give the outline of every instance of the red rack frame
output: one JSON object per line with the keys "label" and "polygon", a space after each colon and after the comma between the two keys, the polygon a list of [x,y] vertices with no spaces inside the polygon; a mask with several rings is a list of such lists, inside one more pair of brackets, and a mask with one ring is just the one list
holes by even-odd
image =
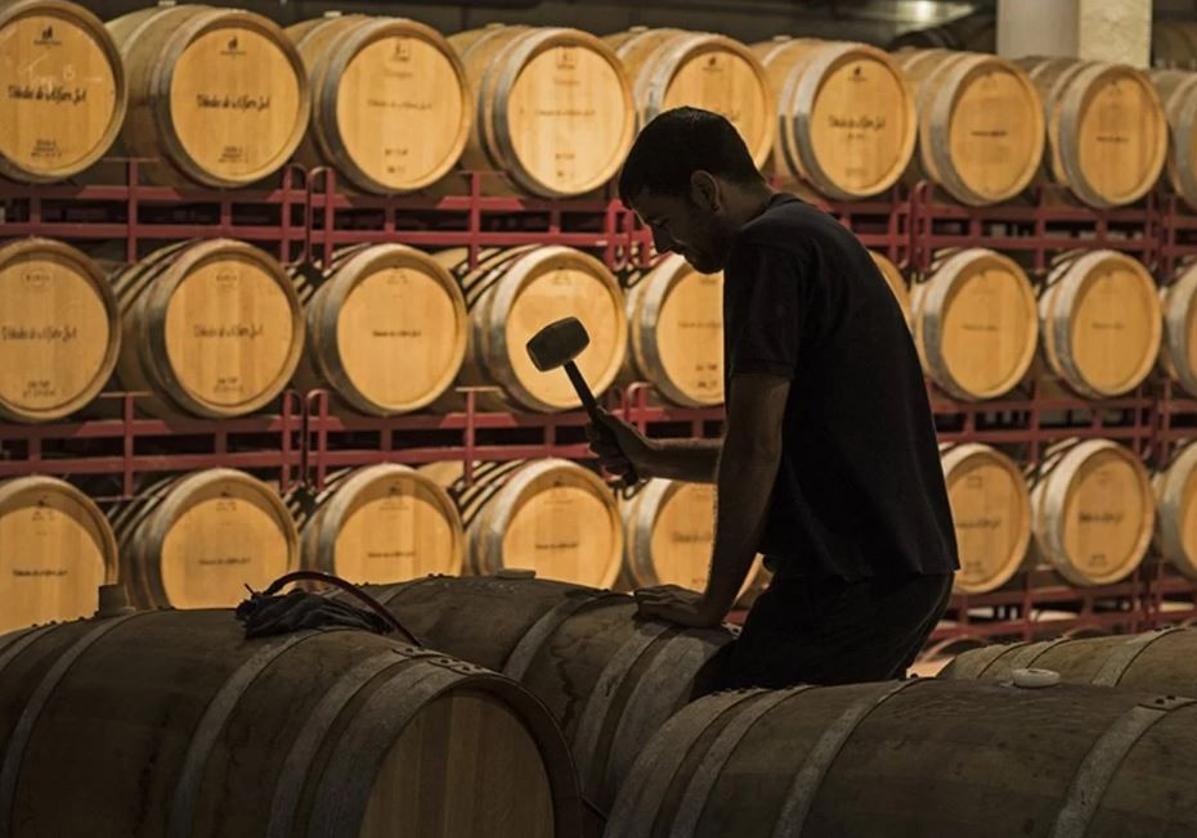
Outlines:
{"label": "red rack frame", "polygon": [[[472,259],[483,248],[558,243],[597,251],[612,270],[648,266],[654,258],[651,234],[611,191],[580,199],[550,200],[485,194],[489,172],[460,173],[458,195],[382,197],[348,193],[332,170],[289,166],[267,187],[230,191],[142,185],[138,160],[106,161],[109,184],[34,186],[0,182],[0,237],[33,235],[82,240],[121,239],[128,261],[141,256],[141,245],[159,240],[225,236],[255,241],[275,250],[282,261],[326,260],[338,246],[364,242],[401,242],[423,247],[469,247]],[[321,485],[329,469],[384,461],[418,463],[442,459],[483,460],[551,456],[582,458],[588,453],[580,434],[584,413],[540,415],[479,412],[474,389],[463,413],[378,419],[334,415],[327,393],[287,394],[278,413],[225,421],[146,419],[134,414],[136,394],[108,393],[103,398],[120,403],[120,419],[81,419],[44,425],[0,425],[0,477],[37,473],[119,475],[125,497],[134,491],[139,473],[224,466],[276,470],[283,490],[297,483]],[[926,271],[939,248],[979,245],[1028,254],[1033,272],[1042,277],[1054,252],[1106,246],[1131,253],[1169,278],[1180,261],[1197,254],[1197,218],[1166,190],[1151,194],[1140,205],[1103,212],[1071,205],[1058,187],[1039,186],[1018,202],[983,208],[964,207],[943,198],[932,184],[922,183],[860,203],[813,201],[858,235],[864,244],[917,274]],[[1197,433],[1197,403],[1166,383],[1106,402],[1050,396],[1032,385],[1002,400],[967,404],[930,389],[941,440],[1021,446],[1026,460],[1037,462],[1045,444],[1072,436],[1118,438],[1142,455],[1163,463],[1179,441]],[[1164,601],[1194,601],[1191,619],[1197,619],[1194,585],[1153,558],[1129,579],[1117,585],[1074,590],[1043,574],[1022,574],[1014,588],[951,600],[958,623],[939,627],[933,638],[977,635],[1022,637],[1089,626],[1124,625],[1133,629],[1180,618],[1163,610]],[[685,409],[658,405],[646,384],[636,384],[608,394],[608,405],[647,433],[702,436],[716,434],[723,408]],[[207,438],[204,452],[187,454],[140,450],[186,436]],[[1077,613],[1072,620],[1039,622],[1036,610],[1067,604]],[[981,607],[1013,619],[980,623],[972,612]],[[425,444],[429,434],[450,438],[448,444]],[[1064,413],[1061,425],[1047,421],[1053,413]],[[81,451],[57,457],[65,444]]]}
{"label": "red rack frame", "polygon": [[942,197],[934,183],[921,181],[911,189],[909,200],[911,265],[917,273],[924,273],[930,268],[936,252],[940,249],[983,246],[1000,251],[1024,252],[1030,255],[1032,271],[1040,277],[1046,274],[1051,254],[1079,248],[1089,249],[1108,248],[1129,252],[1149,267],[1154,266],[1157,254],[1160,218],[1156,193],[1149,193],[1141,205],[1105,210],[1076,205],[1062,186],[1043,183],[1013,202],[983,207],[966,206]]}
{"label": "red rack frame", "polygon": [[[134,496],[138,474],[195,470],[218,467],[276,470],[282,493],[302,480],[304,459],[301,444],[303,417],[300,397],[293,391],[286,391],[281,397],[278,415],[261,414],[225,420],[182,418],[163,419],[138,417],[135,404],[146,393],[116,392],[101,394],[99,402],[117,403],[120,418],[87,419],[38,425],[0,424],[0,479],[37,474],[72,475],[120,475],[122,485],[121,500]],[[207,452],[195,453],[140,452],[138,441],[177,439],[185,437],[203,438]],[[98,444],[119,442],[119,454],[108,451],[81,453],[52,453],[45,450],[69,443]],[[270,436],[278,445],[237,450],[243,436]]]}
{"label": "red rack frame", "polygon": [[609,192],[596,197],[556,200],[486,194],[485,186],[499,176],[493,172],[470,171],[451,175],[459,193],[435,198],[423,194],[381,196],[341,192],[336,171],[322,166],[309,172],[307,198],[309,210],[308,257],[316,265],[325,265],[338,246],[353,244],[394,242],[429,248],[467,247],[470,265],[476,264],[479,251],[485,247],[513,247],[528,244],[560,245],[601,250],[604,263],[614,271],[630,265],[636,241],[630,212]]}

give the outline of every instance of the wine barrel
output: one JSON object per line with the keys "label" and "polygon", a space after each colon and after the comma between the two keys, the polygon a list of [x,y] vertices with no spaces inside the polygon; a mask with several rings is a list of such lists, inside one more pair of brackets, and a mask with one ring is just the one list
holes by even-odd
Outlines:
{"label": "wine barrel", "polygon": [[1197,444],[1189,444],[1152,478],[1153,488],[1158,511],[1156,521],[1156,544],[1160,553],[1180,572],[1190,579],[1197,580],[1197,509],[1193,506],[1197,497]]}
{"label": "wine barrel", "polygon": [[[715,515],[715,486],[655,478],[645,482],[633,496],[621,500],[620,509],[624,524],[624,577],[632,587],[647,587],[659,585],[676,585],[700,592],[706,589],[714,541]],[[753,589],[761,587],[762,559],[758,556],[745,579],[737,600]]]}
{"label": "wine barrel", "polygon": [[1159,355],[1163,331],[1160,303],[1153,276],[1140,262],[1114,250],[1067,253],[1053,268],[1038,302],[1042,353],[1051,371],[1080,395],[1090,398],[1106,398],[1123,394],[1137,387],[1151,371]]}
{"label": "wine barrel", "polygon": [[1153,20],[1151,27],[1151,39],[1152,67],[1197,70],[1197,23],[1190,21],[1164,20]]}
{"label": "wine barrel", "polygon": [[1058,672],[1064,682],[1189,696],[1197,695],[1197,629],[1170,628],[1141,634],[1082,638],[1061,637],[1052,640],[988,646],[961,654],[942,673],[940,677],[961,680],[1008,681],[1014,669],[1033,667]]}
{"label": "wine barrel", "polygon": [[246,596],[246,584],[257,591],[265,588],[271,581],[299,566],[299,547],[295,524],[286,506],[272,487],[239,470],[217,468],[176,476],[168,476],[141,487],[136,497],[107,510],[120,546],[120,575],[133,605],[139,608],[161,607],[196,608],[236,604]]}
{"label": "wine barrel", "polygon": [[595,36],[572,28],[493,25],[456,34],[448,39],[464,64],[476,113],[461,164],[468,169],[505,171],[516,190],[550,198],[576,196],[596,190],[615,177],[635,136],[635,109],[629,81],[615,54]]}
{"label": "wine barrel", "polygon": [[83,492],[61,480],[42,475],[0,481],[0,590],[0,632],[39,623],[89,616],[97,609],[98,586],[117,582],[117,548],[112,529],[102,512]]}
{"label": "wine barrel", "polygon": [[941,445],[941,460],[953,519],[961,566],[955,575],[953,588],[956,593],[973,594],[991,591],[1005,585],[1023,565],[1031,536],[1031,512],[1030,497],[1022,474],[1017,465],[1001,451],[984,444],[969,443],[960,445]]}
{"label": "wine barrel", "polygon": [[127,97],[124,66],[115,43],[102,23],[89,9],[64,0],[9,0],[0,4],[0,87],[6,94],[0,98],[0,174],[21,181],[42,183],[65,179],[86,169],[104,155],[116,139],[125,116]]}
{"label": "wine barrel", "polygon": [[1069,441],[1052,448],[1034,476],[1031,494],[1032,524],[1036,557],[1050,564],[1065,580],[1080,587],[1115,583],[1132,573],[1140,564],[1150,543],[1156,515],[1148,472],[1135,454],[1114,441],[1092,439],[1077,443]]}
{"label": "wine barrel", "polygon": [[705,407],[721,404],[724,398],[723,343],[723,275],[698,273],[680,254],[668,254],[645,273],[631,275],[626,300],[629,340],[627,355],[633,377],[649,382],[670,402],[687,407]]}
{"label": "wine barrel", "polygon": [[135,157],[152,158],[140,168],[149,181],[171,185],[194,183],[217,188],[231,188],[247,185],[271,175],[288,161],[303,138],[312,111],[307,77],[301,57],[279,26],[266,17],[248,11],[168,2],[119,17],[105,24],[121,50],[128,77],[130,104],[120,139],[123,151]]}
{"label": "wine barrel", "polygon": [[1067,186],[1080,201],[1099,209],[1137,202],[1155,185],[1167,157],[1168,127],[1161,102],[1147,74],[1129,66],[1062,58],[1029,58],[1019,59],[1015,62],[1025,69],[1042,97],[1050,147],[1049,171],[1054,180]]}
{"label": "wine barrel", "polygon": [[1179,268],[1173,281],[1160,290],[1163,327],[1163,334],[1160,356],[1160,365],[1165,373],[1191,395],[1197,395],[1197,337],[1194,333],[1197,328],[1197,263],[1190,263]]}
{"label": "wine barrel", "polygon": [[640,26],[603,38],[615,51],[632,81],[639,121],[641,128],[663,111],[682,106],[692,106],[715,112],[725,117],[737,128],[758,168],[763,166],[773,146],[776,133],[777,110],[767,76],[753,52],[745,45],[724,35],[672,29],[648,29]]}
{"label": "wine barrel", "polygon": [[912,294],[912,315],[915,340],[925,372],[945,391],[956,398],[973,401],[999,397],[1020,383],[1034,359],[1038,336],[1035,294],[1025,273],[1011,258],[985,248],[970,248],[952,253],[933,266],[929,280],[916,286]]}
{"label": "wine barrel", "polygon": [[0,244],[0,362],[0,417],[21,422],[40,422],[63,418],[89,403],[102,389],[116,365],[120,340],[120,327],[116,298],[103,271],[83,253],[64,243],[40,238],[28,238]]}
{"label": "wine barrel", "polygon": [[300,489],[288,494],[287,504],[301,531],[303,567],[331,573],[355,583],[392,583],[436,573],[459,574],[462,570],[465,542],[458,510],[444,489],[420,472],[400,464],[386,463],[333,473],[326,479],[323,490],[313,497]]}
{"label": "wine barrel", "polygon": [[367,415],[390,416],[422,409],[444,394],[458,376],[466,353],[469,323],[463,295],[456,280],[439,262],[421,251],[401,244],[362,245],[338,252],[330,268],[318,279],[295,269],[291,274],[306,312],[306,347],[295,376],[297,386],[305,390],[328,386],[336,394],[338,405]]}
{"label": "wine barrel", "polygon": [[1100,836],[1192,834],[1197,827],[1187,767],[1197,742],[1197,703],[1192,699],[1064,684],[1039,688],[922,678],[903,681],[820,687],[805,685],[778,691],[748,690],[724,692],[698,700],[676,714],[650,739],[625,780],[609,821],[608,834],[629,838],[712,838],[734,834],[738,838],[861,836],[884,838],[962,834],[981,836]]}
{"label": "wine barrel", "polygon": [[1166,169],[1169,182],[1174,192],[1192,209],[1197,209],[1197,172],[1194,167],[1194,153],[1197,149],[1197,73],[1172,70],[1151,72],[1151,79],[1162,102],[1167,120],[1170,138]]}
{"label": "wine barrel", "polygon": [[304,318],[299,299],[281,264],[253,245],[226,239],[171,245],[119,272],[112,281],[121,307],[123,338],[116,372],[126,390],[150,391],[153,396],[138,403],[159,417],[184,413],[213,418],[226,418],[255,412],[276,398],[287,385],[299,361],[304,342]]}
{"label": "wine barrel", "polygon": [[375,634],[333,627],[249,640],[230,610],[177,611],[167,610],[46,627],[0,638],[0,834],[17,838],[39,835],[281,836],[580,836],[581,807],[567,747],[547,711],[519,685],[494,673]]}
{"label": "wine barrel", "polygon": [[379,194],[405,193],[424,188],[440,179],[456,164],[465,146],[473,116],[464,68],[445,38],[427,25],[403,18],[344,15],[332,11],[319,19],[300,22],[285,30],[302,57],[312,85],[311,125],[296,158],[307,167],[332,165],[358,189]]}
{"label": "wine barrel", "polygon": [[469,385],[497,385],[502,388],[504,399],[482,396],[480,403],[497,410],[522,409],[549,412],[579,408],[581,403],[564,372],[543,373],[535,369],[526,351],[526,343],[547,324],[569,316],[577,317],[589,332],[590,345],[577,360],[577,366],[595,393],[600,394],[614,382],[626,357],[628,327],[622,290],[613,274],[594,257],[564,246],[530,246],[501,250],[484,250],[475,269],[470,268],[465,247],[435,253],[436,262],[449,269],[461,285],[470,314],[472,335],[460,381]]}
{"label": "wine barrel", "polygon": [[1041,98],[1024,69],[997,56],[935,49],[906,51],[895,56],[916,91],[919,119],[918,163],[911,174],[932,179],[957,200],[971,206],[984,206],[1006,201],[1020,194],[1038,173],[1044,148],[1044,125]]}
{"label": "wine barrel", "polygon": [[891,51],[906,48],[940,48],[952,50],[966,50],[981,53],[997,53],[996,42],[997,25],[993,11],[984,10],[958,17],[941,25],[909,30],[893,39],[888,46]]}
{"label": "wine barrel", "polygon": [[596,474],[570,460],[553,459],[476,464],[468,486],[462,462],[439,462],[422,467],[420,471],[448,492],[460,511],[467,542],[467,571],[484,575],[508,569],[532,569],[541,577],[600,587],[610,587],[618,576],[623,546],[621,520],[613,494]]}
{"label": "wine barrel", "polygon": [[914,148],[917,122],[912,94],[895,62],[878,48],[858,43],[779,37],[752,47],[765,69],[780,118],[780,129],[768,172],[784,180],[799,180],[823,195],[838,200],[855,200],[881,193],[895,184],[909,163]]}
{"label": "wine barrel", "polygon": [[707,691],[720,659],[713,656],[733,638],[726,628],[688,629],[656,620],[636,619],[636,606],[631,596],[532,578],[437,577],[390,587],[367,589],[425,643],[519,681],[548,707],[560,724],[572,750],[585,796],[606,811],[614,800],[618,785],[649,736],[696,695]]}
{"label": "wine barrel", "polygon": [[901,270],[885,255],[876,251],[869,251],[871,257],[892,292],[899,305],[905,320],[910,327],[912,321],[911,298],[906,279]]}

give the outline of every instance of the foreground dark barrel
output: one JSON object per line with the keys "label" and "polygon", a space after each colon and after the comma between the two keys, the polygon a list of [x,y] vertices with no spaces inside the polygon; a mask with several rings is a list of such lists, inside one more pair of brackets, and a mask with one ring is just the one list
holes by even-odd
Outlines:
{"label": "foreground dark barrel", "polygon": [[650,740],[625,781],[607,832],[620,838],[794,838],[970,835],[980,838],[1095,836],[1193,835],[1197,830],[1197,800],[1192,791],[1191,755],[1197,751],[1197,704],[1194,700],[1062,684],[1035,690],[1003,685],[919,679],[823,688],[805,686],[781,691],[750,690],[719,693],[695,702],[676,715]]}
{"label": "foreground dark barrel", "polygon": [[141,612],[130,616],[50,626],[0,637],[0,836],[31,836],[376,836],[577,836],[580,829],[580,807],[567,749],[543,707],[515,683],[477,667],[373,634],[346,630],[305,631],[249,642],[229,610]]}
{"label": "foreground dark barrel", "polygon": [[944,669],[940,677],[965,680],[1010,680],[1014,669],[1034,667],[1058,672],[1063,680],[1071,683],[1112,686],[1182,695],[1197,696],[1197,629],[1173,628],[1134,635],[1080,638],[1058,638],[1053,640],[988,646],[963,653]]}
{"label": "foreground dark barrel", "polygon": [[635,620],[636,608],[631,596],[556,582],[526,578],[477,577],[473,578],[433,577],[416,582],[367,589],[390,609],[425,644],[517,679],[550,708],[571,746],[585,795],[605,811],[613,802],[618,785],[649,736],[687,702],[708,673],[699,671],[732,636],[726,629],[688,630],[663,622]]}

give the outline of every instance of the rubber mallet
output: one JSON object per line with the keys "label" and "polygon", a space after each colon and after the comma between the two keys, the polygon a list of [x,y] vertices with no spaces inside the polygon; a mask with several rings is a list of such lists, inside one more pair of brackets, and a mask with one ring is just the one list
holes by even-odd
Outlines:
{"label": "rubber mallet", "polygon": [[[584,326],[576,317],[568,317],[554,322],[543,328],[527,342],[526,349],[535,367],[542,372],[563,368],[595,427],[601,433],[612,434],[599,420],[599,407],[591,389],[573,361],[589,344],[589,336]],[[624,477],[625,485],[634,485],[638,480],[634,467],[629,463],[631,470]]]}

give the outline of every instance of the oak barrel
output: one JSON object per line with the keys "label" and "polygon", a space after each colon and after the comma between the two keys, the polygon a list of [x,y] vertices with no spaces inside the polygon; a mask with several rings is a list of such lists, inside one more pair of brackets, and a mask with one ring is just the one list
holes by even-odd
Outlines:
{"label": "oak barrel", "polygon": [[807,838],[971,835],[983,838],[1191,834],[1197,831],[1197,809],[1188,767],[1197,745],[1197,703],[1184,697],[1060,684],[1041,688],[921,678],[904,681],[820,687],[806,685],[778,691],[750,690],[722,692],[696,701],[676,714],[650,739],[623,783],[607,831],[622,838],[723,838]]}
{"label": "oak barrel", "polygon": [[725,117],[736,127],[758,167],[763,166],[773,146],[776,134],[777,110],[765,71],[749,47],[724,35],[667,28],[659,29],[633,27],[626,31],[604,37],[605,42],[614,49],[632,81],[640,128],[661,112],[682,106],[691,106],[715,112]]}
{"label": "oak barrel", "polygon": [[174,476],[167,476],[142,486],[134,499],[113,506],[107,512],[120,546],[120,577],[135,608],[161,607],[192,608],[234,605],[246,596],[246,585],[259,591],[284,573],[297,569],[300,563],[297,528],[285,504],[274,488],[244,472],[224,467]]}
{"label": "oak barrel", "polygon": [[940,677],[961,680],[1005,681],[1010,679],[1014,669],[1031,667],[1058,672],[1064,682],[1188,696],[1197,695],[1197,630],[1186,628],[1167,628],[1138,634],[1074,638],[1063,637],[1044,641],[992,645],[964,652],[943,670]]}
{"label": "oak barrel", "polygon": [[402,18],[333,14],[296,24],[286,30],[302,57],[311,80],[312,94],[311,126],[296,158],[310,168],[321,164],[332,165],[358,189],[381,194],[410,192],[430,185],[446,174],[457,162],[467,141],[473,111],[464,69],[445,37],[426,25]]}
{"label": "oak barrel", "polygon": [[912,321],[911,296],[905,276],[895,263],[885,255],[876,251],[868,251],[871,257],[893,294],[902,312],[904,320],[910,325]]}
{"label": "oak barrel", "polygon": [[1160,289],[1163,329],[1160,356],[1160,365],[1165,373],[1190,395],[1197,395],[1197,317],[1197,263],[1188,263],[1178,268],[1172,282]]}
{"label": "oak barrel", "polygon": [[982,53],[996,53],[997,25],[994,12],[990,9],[983,9],[958,17],[936,26],[907,30],[889,42],[888,49],[895,50],[906,48],[940,48],[954,50],[965,50]]}
{"label": "oak barrel", "polygon": [[1031,517],[1036,557],[1049,564],[1070,583],[1081,586],[1105,585],[1119,581],[1135,571],[1147,552],[1155,522],[1155,506],[1148,473],[1139,458],[1130,450],[1110,440],[1090,439],[1082,442],[1066,441],[1048,450],[1045,460],[1032,475]]}
{"label": "oak barrel", "polygon": [[1150,28],[1151,40],[1152,66],[1156,68],[1197,70],[1197,23],[1191,21],[1154,19]]}
{"label": "oak barrel", "polygon": [[117,546],[111,526],[99,508],[83,492],[65,481],[45,476],[32,476],[0,481],[0,632],[39,623],[90,616],[97,609],[97,591],[100,585],[116,583],[118,574]]}
{"label": "oak barrel", "polygon": [[502,388],[503,400],[484,396],[479,402],[498,410],[520,409],[549,412],[579,408],[580,402],[566,375],[560,371],[539,372],[526,352],[526,343],[547,324],[569,316],[578,317],[590,335],[589,347],[577,358],[577,366],[596,395],[605,391],[614,381],[626,357],[628,326],[622,290],[613,274],[594,257],[569,247],[528,245],[507,250],[484,250],[479,254],[477,268],[470,269],[466,247],[435,253],[436,261],[451,271],[462,287],[471,320],[470,344],[460,381],[468,385],[497,385]]}
{"label": "oak barrel", "polygon": [[780,130],[767,171],[781,180],[796,180],[835,200],[856,200],[883,192],[897,182],[909,162],[915,146],[916,116],[913,97],[897,65],[882,51],[866,44],[781,37],[752,47],[766,72],[779,118]]}
{"label": "oak barrel", "polygon": [[904,51],[895,56],[917,94],[919,127],[918,162],[912,173],[938,182],[954,199],[972,206],[990,205],[1014,198],[1030,184],[1039,170],[1045,142],[1043,108],[1040,96],[1026,72],[1013,63],[993,55],[933,49]]}
{"label": "oak barrel", "polygon": [[1197,445],[1189,443],[1154,475],[1152,481],[1157,510],[1155,543],[1161,555],[1189,579],[1197,580],[1197,507],[1193,506],[1197,498]]}
{"label": "oak barrel", "polygon": [[432,463],[419,471],[448,492],[460,511],[467,542],[466,567],[470,573],[484,575],[508,569],[533,569],[540,577],[599,587],[611,587],[619,573],[623,546],[622,527],[614,494],[595,473],[569,460],[550,458],[541,460],[475,464],[470,481],[466,479],[462,461]]}
{"label": "oak barrel", "polygon": [[1033,363],[1038,337],[1035,294],[1023,269],[1008,256],[983,248],[969,248],[949,254],[933,266],[931,276],[912,290],[912,307],[915,340],[925,372],[949,395],[971,401],[1000,397],[1017,385]]}
{"label": "oak barrel", "polygon": [[1030,58],[1016,60],[1028,73],[1043,101],[1050,151],[1046,161],[1052,179],[1067,186],[1080,201],[1099,209],[1132,203],[1143,197],[1156,183],[1167,158],[1168,128],[1161,102],[1147,74],[1130,66],[1063,58]]}
{"label": "oak barrel", "polygon": [[1174,191],[1190,209],[1197,209],[1197,171],[1194,166],[1197,149],[1197,73],[1174,70],[1151,72],[1151,79],[1162,102],[1167,120],[1170,139],[1166,168],[1169,183]]}
{"label": "oak barrel", "polygon": [[517,684],[492,672],[380,635],[334,627],[248,640],[231,610],[151,611],[0,636],[0,834],[17,838],[39,835],[290,836],[333,838],[483,835],[542,838],[580,835],[581,807],[567,747],[545,708]]}
{"label": "oak barrel", "polygon": [[651,734],[695,695],[706,692],[720,659],[713,656],[733,638],[726,628],[688,629],[656,620],[636,619],[636,605],[630,596],[539,579],[480,577],[460,578],[437,577],[390,587],[368,589],[425,643],[515,679],[541,700],[560,723],[573,753],[584,795],[605,811],[612,805],[619,783]]}
{"label": "oak barrel", "polygon": [[294,379],[302,391],[326,386],[336,395],[338,404],[367,415],[388,416],[415,411],[431,404],[451,386],[459,373],[466,354],[469,323],[464,298],[456,280],[443,265],[423,252],[401,244],[364,245],[339,251],[328,269],[317,276],[294,269],[291,275],[306,312],[306,346]]}
{"label": "oak barrel", "polygon": [[505,171],[516,189],[545,197],[566,197],[588,193],[605,185],[618,171],[635,136],[635,111],[629,79],[611,49],[594,36],[572,28],[494,25],[449,36],[449,40],[465,67],[476,115],[461,165],[468,169]]}
{"label": "oak barrel", "polygon": [[301,57],[281,28],[267,17],[248,11],[168,2],[122,16],[105,24],[121,50],[128,77],[129,109],[120,138],[123,153],[158,161],[142,164],[141,172],[152,181],[176,186],[193,182],[218,189],[245,186],[273,174],[291,158],[307,130],[311,107],[307,75]]}
{"label": "oak barrel", "polygon": [[83,171],[103,156],[118,136],[126,112],[127,96],[124,65],[115,43],[99,19],[88,8],[63,0],[6,0],[0,3],[0,144],[0,174],[21,181],[44,183],[64,179]]}
{"label": "oak barrel", "polygon": [[[654,478],[642,484],[634,495],[621,499],[620,508],[624,524],[624,580],[633,588],[661,585],[677,585],[696,591],[704,591],[708,580],[714,542],[715,518],[715,489],[713,485]],[[738,599],[755,588],[762,588],[762,562],[759,555],[745,578]]]}
{"label": "oak barrel", "polygon": [[724,401],[723,344],[723,275],[698,273],[680,254],[668,254],[647,271],[631,275],[627,281],[629,288],[626,298],[629,341],[627,355],[633,377],[651,383],[659,393],[672,403],[688,407],[702,407],[720,404]]}
{"label": "oak barrel", "polygon": [[1139,385],[1148,375],[1158,359],[1163,329],[1159,297],[1152,274],[1138,261],[1114,250],[1065,253],[1053,268],[1038,302],[1042,352],[1050,370],[1080,395],[1090,398],[1106,398],[1126,393]]}
{"label": "oak barrel", "polygon": [[250,414],[274,400],[285,389],[300,359],[305,335],[303,312],[295,290],[283,267],[264,251],[246,243],[225,239],[171,245],[120,271],[112,280],[120,303],[123,335],[117,371],[124,389],[151,392],[152,396],[138,402],[154,415],[165,416],[186,413],[215,419]]}
{"label": "oak barrel", "polygon": [[0,246],[0,417],[22,422],[41,422],[63,418],[89,403],[101,391],[116,365],[121,336],[117,300],[103,271],[87,256],[70,245],[43,238],[14,239]]}
{"label": "oak barrel", "polygon": [[464,562],[465,540],[458,509],[444,489],[422,473],[405,465],[386,463],[346,470],[327,476],[322,490],[313,496],[302,490],[292,491],[285,500],[300,529],[303,567],[331,573],[355,583],[392,583],[420,577],[433,573],[460,574]]}
{"label": "oak barrel", "polygon": [[1005,454],[990,446],[976,442],[957,445],[941,444],[941,461],[949,498],[961,565],[954,578],[954,591],[963,594],[985,593],[1005,585],[1023,565],[1031,537],[1031,510],[1029,493],[1020,468]]}

